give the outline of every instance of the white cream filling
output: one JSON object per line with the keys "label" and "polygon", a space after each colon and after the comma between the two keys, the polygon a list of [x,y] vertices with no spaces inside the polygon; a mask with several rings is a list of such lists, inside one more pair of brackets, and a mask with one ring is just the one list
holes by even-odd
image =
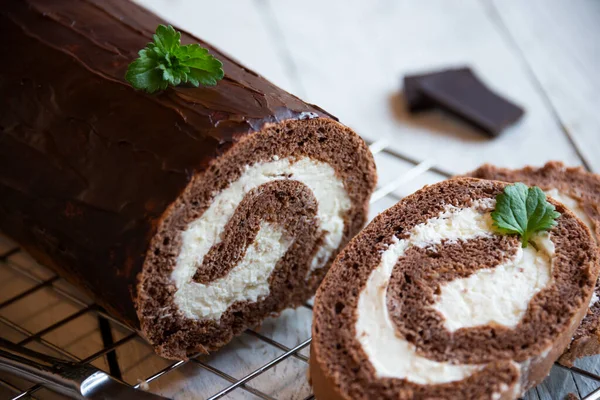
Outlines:
{"label": "white cream filling", "polygon": [[187,318],[205,318],[217,320],[230,305],[238,301],[254,301],[269,294],[268,279],[278,261],[285,253],[292,242],[290,238],[285,238],[281,229],[266,223],[262,223],[254,243],[249,246],[243,259],[224,277],[206,285],[194,282],[192,279],[210,249],[221,241],[227,223],[234,214],[239,204],[250,191],[264,184],[278,180],[294,180],[305,184],[312,192],[318,203],[317,215],[320,231],[324,237],[323,243],[312,260],[309,273],[323,266],[341,243],[344,229],[344,216],[352,205],[341,179],[337,177],[334,170],[329,164],[306,157],[296,161],[288,158],[279,159],[275,156],[273,161],[258,163],[247,167],[239,178],[215,196],[209,208],[198,218],[190,223],[186,230],[182,232],[182,245],[176,264],[171,276],[177,288],[174,298],[175,303]]}
{"label": "white cream filling", "polygon": [[[357,311],[356,336],[374,368],[378,377],[405,379],[418,384],[438,384],[461,380],[482,369],[483,365],[457,365],[431,360],[418,354],[415,346],[399,335],[388,313],[386,302],[388,284],[397,260],[404,255],[407,249],[413,246],[424,248],[439,244],[443,241],[465,241],[480,237],[489,237],[494,234],[490,214],[478,210],[493,207],[496,202],[492,199],[487,199],[469,208],[460,209],[449,205],[439,216],[413,227],[408,238],[400,240],[395,237],[392,244],[383,252],[380,263],[371,273],[363,290],[359,296]],[[487,270],[481,270],[478,279],[489,286],[489,280],[507,278],[506,274],[481,273]],[[490,304],[496,301],[514,304],[514,299],[492,290],[490,296],[494,297]],[[542,257],[538,268],[550,271],[552,254]],[[526,258],[523,253],[536,251],[530,246],[507,264],[507,268]],[[542,246],[539,253],[553,252],[553,247]],[[524,279],[531,285],[536,285],[540,279]],[[440,304],[444,305],[444,313],[449,300],[441,300]],[[529,294],[521,297],[532,296],[536,289],[529,289]],[[503,313],[491,318],[502,320]],[[450,319],[455,317],[450,313],[444,317]],[[460,304],[465,304],[468,300],[461,299]],[[531,300],[527,297],[525,303]],[[517,302],[522,305],[522,299]]]}
{"label": "white cream filling", "polygon": [[[219,319],[224,312],[236,301],[245,300],[256,302],[258,298],[263,297],[269,294],[269,278],[278,260],[283,257],[293,240],[284,237],[283,231],[277,226],[265,222],[261,222],[259,230],[255,239],[248,247],[243,258],[226,276],[206,284],[199,283],[184,285],[180,291],[183,296],[189,298],[194,297],[193,311],[208,319]],[[204,296],[193,296],[192,291],[201,291]]]}
{"label": "white cream filling", "polygon": [[592,308],[598,301],[600,299],[596,293],[595,291],[592,295],[591,300],[590,298],[589,308]]}
{"label": "white cream filling", "polygon": [[570,210],[580,219],[584,222],[585,225],[589,228],[592,233],[592,235],[595,239],[593,224],[589,216],[583,209],[579,201],[576,199],[568,195],[561,192],[558,189],[554,188],[549,190],[545,191],[546,195],[560,202],[566,206]]}
{"label": "white cream filling", "polygon": [[[561,192],[558,189],[554,188],[544,192],[548,196],[562,203],[578,217],[589,228],[593,238],[597,242],[598,242],[592,221],[588,214],[583,209],[580,202],[576,199],[566,194]],[[599,298],[595,291],[590,300],[589,307],[587,308],[592,308],[594,304],[598,303]]]}
{"label": "white cream filling", "polygon": [[444,326],[448,331],[453,332],[459,329],[492,324],[497,324],[512,328],[517,326],[524,315],[533,296],[546,287],[551,279],[551,260],[549,255],[554,253],[554,246],[547,233],[534,238],[536,244],[540,251],[536,251],[530,244],[526,249],[518,248],[516,256],[507,262],[492,269],[482,269],[465,278],[456,279],[441,286],[441,294],[437,297],[433,307],[445,317]]}

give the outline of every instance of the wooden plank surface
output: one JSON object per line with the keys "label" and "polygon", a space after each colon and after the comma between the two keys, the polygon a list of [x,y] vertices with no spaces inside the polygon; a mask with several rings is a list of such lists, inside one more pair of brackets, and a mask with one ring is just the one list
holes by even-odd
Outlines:
{"label": "wooden plank surface", "polygon": [[554,0],[491,0],[492,12],[498,16],[497,20],[504,28],[525,61],[525,68],[530,69],[532,73],[532,79],[538,82],[540,90],[548,99],[550,105],[592,170],[600,173],[600,95],[600,77],[598,73],[600,65],[600,2],[593,0],[576,0],[572,1]]}
{"label": "wooden plank surface", "polygon": [[[297,2],[272,0],[268,2],[273,11],[306,94],[307,100],[319,104],[329,110],[364,136],[373,139],[387,136],[396,150],[421,158],[432,158],[444,169],[457,173],[472,169],[484,162],[516,167],[527,163],[540,164],[550,159],[559,159],[571,164],[579,164],[580,160],[524,69],[522,63],[489,17],[482,3],[476,0],[452,2],[442,0],[410,1],[312,0]],[[492,88],[522,104],[528,112],[520,124],[492,140],[442,113],[426,113],[417,117],[408,116],[399,95],[400,79],[405,73],[469,64]]]}
{"label": "wooden plank surface", "polygon": [[[600,150],[600,104],[598,72],[600,65],[600,3],[594,0],[561,1],[469,0],[450,2],[443,0],[404,1],[388,0],[309,0],[294,2],[287,0],[136,0],[175,24],[211,42],[282,87],[330,111],[371,141],[385,138],[394,150],[420,161],[430,159],[449,173],[462,173],[485,162],[514,167],[557,159],[572,165],[585,163],[600,172],[600,158],[595,156]],[[528,110],[524,120],[493,141],[444,113],[434,112],[414,117],[405,112],[399,81],[404,74],[463,64],[471,65],[490,87],[522,104]],[[149,384],[151,390],[176,399],[205,398],[230,385],[229,379],[239,379],[285,351],[246,333],[215,355],[200,359],[202,364],[191,362]],[[303,399],[311,392],[306,380],[306,363],[292,357],[249,383],[249,390],[236,390],[225,398],[236,399],[257,398],[252,389],[279,399]],[[59,299],[49,288],[0,312],[0,316],[34,333],[58,320],[79,311],[83,306]],[[103,347],[94,315],[86,313],[43,339],[82,358]],[[124,381],[134,384],[171,364],[157,356],[139,337],[118,348],[117,355]],[[280,318],[268,320],[259,330],[260,334],[289,348],[308,338],[312,314],[308,308],[285,311]],[[555,368],[548,380],[525,396],[532,400],[562,399],[569,391],[585,395],[597,387],[597,383]],[[44,280],[49,273],[20,252],[0,266],[0,302],[36,284],[13,271],[12,267],[24,268]],[[446,178],[432,171],[405,182],[390,196],[379,201],[371,208],[371,218],[420,186]],[[381,152],[376,157],[381,187],[413,169],[415,165]],[[24,335],[0,323],[0,335],[19,341]],[[600,364],[596,358],[580,361],[578,366],[600,373]],[[129,331],[112,322],[112,332],[116,341],[127,336]],[[105,357],[94,362],[100,368],[109,370]],[[213,367],[228,374],[224,378],[210,371]],[[9,244],[0,238],[0,255]],[[42,393],[38,398],[56,398]],[[0,390],[0,398],[9,392]]]}

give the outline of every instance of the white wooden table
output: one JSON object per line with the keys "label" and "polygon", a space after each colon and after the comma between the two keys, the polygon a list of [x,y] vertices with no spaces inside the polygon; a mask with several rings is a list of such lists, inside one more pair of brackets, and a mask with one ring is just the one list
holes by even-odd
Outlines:
{"label": "white wooden table", "polygon": [[[465,172],[487,162],[510,168],[559,160],[600,172],[600,2],[596,0],[368,0],[136,0],[169,21],[214,44],[285,89],[333,113],[369,141],[386,139],[391,150],[418,161],[431,160],[439,169],[453,174]],[[496,139],[489,139],[467,125],[438,111],[413,117],[406,112],[399,92],[403,74],[469,64],[491,87],[522,105],[527,111],[521,122]],[[269,338],[292,348],[309,337],[311,310],[305,306],[268,321],[258,331],[263,339],[250,332],[241,336],[216,355],[189,363],[166,374],[150,383],[151,390],[176,399],[207,398],[286,351],[264,341]],[[71,320],[43,336],[46,345],[32,340],[32,348],[47,350],[52,344],[80,359],[107,346],[99,334],[97,316],[81,302],[66,301],[55,289],[73,290],[60,281],[53,281],[33,294],[0,309],[0,335],[16,341],[47,328],[51,322],[73,315]],[[298,357],[291,357],[251,381],[244,390],[235,390],[223,398],[257,398],[253,390],[277,399],[303,399],[309,396],[304,349]],[[133,384],[172,364],[155,356],[146,344],[115,323],[110,322],[114,340],[124,342],[115,350],[123,380]],[[53,277],[48,271],[38,266],[21,251],[0,260],[0,303]],[[600,384],[556,367],[545,382],[527,394],[528,399],[562,399],[570,391],[584,397]],[[376,156],[382,186],[415,166],[384,153]],[[402,197],[425,184],[445,179],[441,174],[429,172],[403,184],[394,194]],[[589,371],[600,374],[600,358],[589,358],[576,364]],[[388,197],[374,204],[372,216],[393,204]],[[15,246],[0,236],[0,257]],[[93,364],[108,370],[107,357],[97,357]],[[21,389],[28,385],[1,375],[4,380]],[[10,398],[14,393],[0,385],[0,398]],[[43,390],[36,393],[37,398],[58,398]],[[215,368],[229,375],[215,375]]]}

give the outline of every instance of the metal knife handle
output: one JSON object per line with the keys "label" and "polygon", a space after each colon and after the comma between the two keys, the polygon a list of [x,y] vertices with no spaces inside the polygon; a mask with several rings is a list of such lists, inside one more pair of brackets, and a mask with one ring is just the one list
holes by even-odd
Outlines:
{"label": "metal knife handle", "polygon": [[90,365],[73,363],[42,354],[18,345],[4,339],[0,338],[0,370],[8,372],[20,377],[37,382],[42,382],[50,385],[56,390],[71,397],[77,397],[81,398],[81,384],[88,378],[95,373],[100,371]]}

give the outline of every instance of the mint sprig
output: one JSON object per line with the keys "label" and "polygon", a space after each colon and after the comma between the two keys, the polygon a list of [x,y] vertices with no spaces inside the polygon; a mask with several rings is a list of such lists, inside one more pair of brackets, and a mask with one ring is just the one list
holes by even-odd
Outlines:
{"label": "mint sprig", "polygon": [[505,186],[503,193],[498,194],[496,198],[496,208],[491,214],[494,223],[493,224],[497,231],[504,234],[517,234],[521,236],[522,248],[527,247],[531,237],[535,232],[548,230],[557,225],[556,219],[561,215],[552,204],[547,201],[545,193],[538,187],[529,187],[522,183]]}
{"label": "mint sprig", "polygon": [[210,54],[208,50],[196,44],[182,45],[180,41],[181,33],[176,31],[172,26],[159,25],[153,37],[154,40],[138,53],[139,57],[129,65],[125,78],[134,88],[152,93],[166,89],[169,85],[177,86],[183,83],[196,87],[200,85],[207,86],[214,86],[225,75],[220,61]]}

